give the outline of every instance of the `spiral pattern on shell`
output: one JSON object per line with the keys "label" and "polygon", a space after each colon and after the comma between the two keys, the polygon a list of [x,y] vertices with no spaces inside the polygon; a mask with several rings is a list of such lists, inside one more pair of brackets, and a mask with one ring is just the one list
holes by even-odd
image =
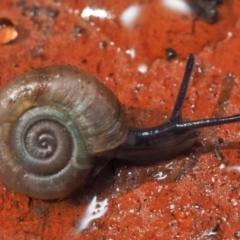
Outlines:
{"label": "spiral pattern on shell", "polygon": [[0,110],[1,114],[0,123],[0,177],[4,184],[15,191],[39,199],[57,199],[65,197],[83,183],[94,165],[95,155],[115,148],[125,141],[128,130],[126,119],[119,102],[113,93],[95,77],[88,73],[71,66],[51,66],[46,68],[32,70],[14,79],[7,84],[0,93]]}

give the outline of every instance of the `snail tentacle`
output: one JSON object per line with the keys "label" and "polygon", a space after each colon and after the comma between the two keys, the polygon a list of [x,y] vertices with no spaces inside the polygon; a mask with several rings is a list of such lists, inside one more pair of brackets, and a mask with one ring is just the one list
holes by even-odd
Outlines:
{"label": "snail tentacle", "polygon": [[240,114],[227,117],[203,119],[192,121],[184,121],[182,118],[182,109],[194,64],[194,57],[191,53],[188,58],[183,78],[173,110],[169,121],[155,127],[139,129],[137,128],[130,128],[126,140],[119,150],[117,154],[118,157],[127,161],[133,162],[136,164],[151,164],[161,160],[165,160],[174,157],[190,148],[194,144],[198,134],[197,129],[205,127],[217,126],[218,125],[233,123],[240,121]]}
{"label": "snail tentacle", "polygon": [[174,107],[170,121],[174,121],[180,119],[182,119],[182,109],[183,105],[186,95],[189,84],[190,79],[191,75],[194,65],[194,56],[191,54],[190,54],[187,61],[186,66],[185,72],[181,84],[176,101]]}

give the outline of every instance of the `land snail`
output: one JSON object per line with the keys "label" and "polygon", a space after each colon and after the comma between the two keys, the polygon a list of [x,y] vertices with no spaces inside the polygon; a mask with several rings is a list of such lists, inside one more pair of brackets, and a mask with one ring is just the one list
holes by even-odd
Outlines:
{"label": "land snail", "polygon": [[155,127],[139,129],[129,127],[120,103],[112,92],[94,76],[84,71],[71,66],[52,66],[32,70],[11,80],[0,92],[0,110],[1,114],[0,123],[0,179],[8,188],[33,198],[47,200],[64,198],[74,191],[79,185],[83,184],[97,162],[105,158],[107,163],[112,157],[138,164],[149,164],[171,158],[185,151],[193,145],[197,137],[196,129],[206,127],[235,122],[240,120],[240,114],[222,118],[215,118],[192,121],[182,121],[182,108],[194,63],[194,56],[190,54],[187,61],[186,68],[177,98],[170,119],[165,123]]}

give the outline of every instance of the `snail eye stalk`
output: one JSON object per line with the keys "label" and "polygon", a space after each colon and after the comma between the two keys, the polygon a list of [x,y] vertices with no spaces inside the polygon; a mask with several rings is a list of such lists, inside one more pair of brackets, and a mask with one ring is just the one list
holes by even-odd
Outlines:
{"label": "snail eye stalk", "polygon": [[195,142],[198,135],[196,130],[204,127],[208,127],[240,121],[240,114],[227,117],[203,119],[192,121],[184,121],[182,118],[182,109],[189,83],[195,60],[193,54],[190,54],[188,58],[183,78],[170,119],[166,122],[157,126],[150,128],[145,128],[141,129],[137,128],[129,128],[127,137],[125,141],[118,149],[116,156],[117,158],[137,164],[150,164],[169,159],[177,156],[190,148]]}
{"label": "snail eye stalk", "polygon": [[218,118],[212,118],[204,119],[193,121],[182,121],[182,108],[185,98],[187,90],[194,64],[195,60],[194,59],[194,55],[190,54],[187,61],[185,73],[182,81],[178,95],[172,114],[170,121],[175,122],[179,122],[177,123],[176,124],[176,128],[184,130],[196,129],[201,128],[215,126],[219,125],[232,123],[240,121],[240,114],[238,114],[226,117]]}
{"label": "snail eye stalk", "polygon": [[195,60],[193,54],[190,54],[187,61],[185,72],[183,78],[178,94],[174,107],[170,121],[174,121],[178,119],[182,119],[182,109],[189,83],[191,75],[194,65]]}

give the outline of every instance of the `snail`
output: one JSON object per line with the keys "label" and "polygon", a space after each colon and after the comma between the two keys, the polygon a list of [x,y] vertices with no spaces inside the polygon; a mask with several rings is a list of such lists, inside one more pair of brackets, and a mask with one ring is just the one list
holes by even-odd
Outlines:
{"label": "snail", "polygon": [[24,194],[32,198],[47,200],[64,198],[85,182],[88,176],[99,161],[106,163],[112,158],[116,158],[138,164],[149,164],[171,158],[185,151],[193,145],[197,137],[196,129],[240,121],[240,115],[234,115],[229,117],[205,119],[194,121],[182,121],[182,108],[194,63],[194,56],[190,54],[187,61],[185,72],[170,120],[156,127],[139,129],[129,127],[120,103],[114,94],[94,76],[75,67],[67,65],[52,66],[32,70],[11,80],[0,92],[0,110],[1,114],[0,123],[0,179],[7,187],[19,193]]}

